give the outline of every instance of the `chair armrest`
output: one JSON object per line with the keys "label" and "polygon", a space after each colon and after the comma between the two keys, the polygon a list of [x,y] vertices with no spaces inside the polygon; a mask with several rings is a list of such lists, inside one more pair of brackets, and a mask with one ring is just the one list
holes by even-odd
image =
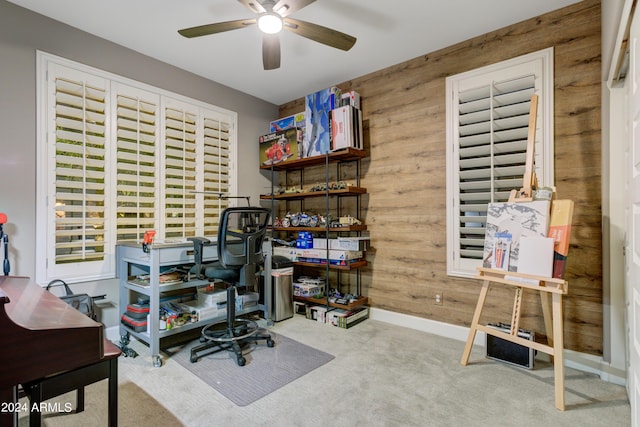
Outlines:
{"label": "chair armrest", "polygon": [[198,277],[200,276],[201,272],[200,273],[203,257],[203,247],[206,245],[210,245],[211,241],[209,239],[202,237],[190,237],[186,240],[192,241],[194,246],[194,259],[196,266],[195,270]]}

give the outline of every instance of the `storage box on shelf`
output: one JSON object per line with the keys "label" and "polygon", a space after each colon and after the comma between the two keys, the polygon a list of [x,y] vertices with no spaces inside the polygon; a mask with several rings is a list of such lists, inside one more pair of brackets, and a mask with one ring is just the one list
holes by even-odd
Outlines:
{"label": "storage box on shelf", "polygon": [[369,317],[369,307],[360,305],[350,309],[339,308],[331,307],[331,309],[325,305],[306,304],[295,312],[302,315],[309,319],[321,323],[345,329],[350,328],[365,320]]}
{"label": "storage box on shelf", "polygon": [[325,323],[326,319],[327,311],[328,311],[326,306],[311,305],[313,306],[308,306],[306,312],[306,316],[308,319],[317,321],[319,323]]}
{"label": "storage box on shelf", "polygon": [[197,298],[199,302],[206,306],[216,306],[220,308],[224,308],[226,306],[227,296],[226,290],[223,288],[218,288],[210,284],[205,286],[201,286],[197,288]]}
{"label": "storage box on shelf", "polygon": [[337,309],[327,313],[325,321],[334,326],[347,329],[365,320],[369,317],[369,307],[363,306],[359,306],[348,310],[342,309]]}
{"label": "storage box on shelf", "polygon": [[350,105],[345,105],[332,110],[331,115],[331,130],[332,134],[331,149],[333,151],[339,150],[345,148],[352,147],[358,149],[362,149],[362,129],[363,131],[362,114],[360,109]]}
{"label": "storage box on shelf", "polygon": [[274,132],[288,129],[296,127],[299,128],[304,129],[305,125],[305,112],[304,111],[282,118],[270,122],[270,132]]}
{"label": "storage box on shelf", "polygon": [[303,297],[294,297],[294,300],[305,304],[314,305],[322,305],[329,306],[335,308],[347,310],[352,310],[358,307],[365,306],[368,302],[368,298],[361,296],[351,301],[345,303],[341,303],[329,301],[324,297],[317,298],[315,297]]}
{"label": "storage box on shelf", "polygon": [[296,297],[311,297],[324,294],[324,284],[319,281],[315,283],[295,282],[293,284],[293,295]]}
{"label": "storage box on shelf", "polygon": [[200,321],[212,319],[226,315],[226,306],[211,305],[206,303],[204,303],[199,300],[190,300],[179,304],[183,307],[183,309],[189,313],[192,313],[195,321]]}
{"label": "storage box on shelf", "polygon": [[268,165],[288,162],[301,158],[302,130],[298,128],[291,128],[282,130],[263,135],[259,138],[260,144],[260,165]]}
{"label": "storage box on shelf", "polygon": [[313,249],[326,249],[328,244],[329,249],[348,251],[366,251],[367,245],[368,237],[342,237],[338,236],[337,238],[329,239],[317,238],[313,240]]}

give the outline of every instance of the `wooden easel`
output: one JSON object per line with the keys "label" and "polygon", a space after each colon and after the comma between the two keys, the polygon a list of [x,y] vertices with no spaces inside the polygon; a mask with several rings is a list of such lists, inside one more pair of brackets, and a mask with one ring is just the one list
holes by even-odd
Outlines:
{"label": "wooden easel", "polygon": [[[564,385],[564,357],[562,296],[568,294],[568,282],[562,279],[549,278],[520,273],[484,268],[478,268],[478,274],[475,278],[483,281],[461,362],[463,366],[467,365],[477,330],[485,333],[551,355],[554,365],[555,405],[558,410],[565,410]],[[510,332],[504,332],[479,324],[481,314],[491,282],[516,287]],[[525,339],[518,336],[521,303],[524,288],[539,291],[541,299],[543,315],[548,344],[546,345]]]}
{"label": "wooden easel", "polygon": [[511,191],[509,199],[510,202],[514,202],[533,201],[533,192],[537,187],[538,183],[534,167],[535,139],[537,117],[538,95],[531,95],[530,104],[527,144],[526,151],[525,172],[523,178],[523,186],[519,191],[515,189]]}
{"label": "wooden easel", "polygon": [[[565,410],[564,387],[564,357],[562,296],[568,294],[568,283],[562,279],[553,278],[486,268],[478,268],[478,273],[475,278],[483,281],[461,362],[462,365],[467,365],[477,330],[485,333],[550,355],[554,364],[555,400],[556,409]],[[508,333],[504,332],[479,324],[481,314],[488,292],[491,283],[498,283],[516,288],[515,293],[510,329]],[[546,345],[525,339],[518,336],[522,301],[524,289],[530,289],[540,292],[543,315],[548,344]],[[533,200],[533,193],[537,188],[538,183],[534,167],[535,134],[537,115],[538,96],[534,94],[531,98],[530,106],[525,171],[523,178],[523,187],[519,190],[512,190],[508,202],[525,202]]]}

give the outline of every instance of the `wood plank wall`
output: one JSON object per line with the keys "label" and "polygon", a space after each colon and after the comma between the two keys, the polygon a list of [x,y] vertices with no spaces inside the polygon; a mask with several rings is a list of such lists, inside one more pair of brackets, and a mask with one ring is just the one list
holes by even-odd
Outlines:
{"label": "wood plank wall", "polygon": [[[480,289],[479,281],[446,276],[445,139],[445,77],[553,46],[555,54],[555,175],[558,197],[572,199],[576,202],[567,272],[569,295],[565,300],[565,346],[569,349],[598,355],[602,354],[603,321],[601,223],[601,69],[600,1],[587,0],[576,4],[337,85],[344,90],[356,90],[361,94],[367,148],[371,156],[362,162],[362,186],[369,190],[364,200],[363,218],[370,232],[372,248],[367,255],[370,265],[363,273],[363,294],[369,297],[374,307],[457,325],[469,326]],[[483,313],[483,321],[509,321],[513,300],[512,290],[493,286]],[[525,294],[521,326],[543,334],[544,329],[537,295]],[[304,101],[299,99],[280,106],[281,117],[304,110]],[[434,305],[435,293],[443,293],[444,304]]]}

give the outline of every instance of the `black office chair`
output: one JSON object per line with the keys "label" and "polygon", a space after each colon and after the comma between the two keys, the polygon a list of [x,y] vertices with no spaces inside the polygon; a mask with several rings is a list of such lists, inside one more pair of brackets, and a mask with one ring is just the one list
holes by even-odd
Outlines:
{"label": "black office chair", "polygon": [[226,322],[211,324],[204,327],[201,334],[202,343],[191,350],[190,362],[194,363],[204,356],[223,350],[234,351],[238,366],[244,366],[246,361],[242,353],[242,346],[247,343],[265,340],[269,348],[275,343],[269,334],[258,334],[260,329],[254,320],[236,318],[236,304],[237,286],[254,286],[257,282],[257,274],[264,261],[262,246],[270,216],[270,210],[258,207],[232,207],[224,210],[221,216],[218,230],[217,243],[218,261],[210,264],[201,264],[203,246],[207,244],[206,238],[193,238],[196,264],[191,271],[199,275],[203,273],[207,279],[218,279],[227,283],[227,314]]}

